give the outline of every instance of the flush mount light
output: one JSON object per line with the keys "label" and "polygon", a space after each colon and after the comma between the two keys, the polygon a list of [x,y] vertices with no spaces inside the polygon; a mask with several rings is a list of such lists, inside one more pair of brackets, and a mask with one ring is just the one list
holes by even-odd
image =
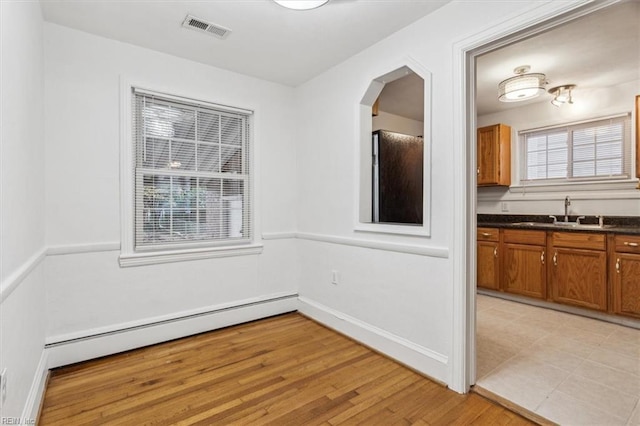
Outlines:
{"label": "flush mount light", "polygon": [[577,86],[572,84],[567,85],[559,86],[549,89],[548,92],[555,97],[551,102],[554,106],[559,107],[565,104],[573,104],[572,97],[572,90]]}
{"label": "flush mount light", "polygon": [[290,9],[299,10],[308,10],[317,8],[327,3],[330,0],[273,0],[278,4],[282,6]]}
{"label": "flush mount light", "polygon": [[525,65],[514,69],[515,76],[501,82],[498,87],[499,93],[499,101],[504,102],[515,102],[527,100],[536,97],[545,91],[544,86],[546,83],[546,76],[541,73],[533,73],[527,74],[531,66]]}

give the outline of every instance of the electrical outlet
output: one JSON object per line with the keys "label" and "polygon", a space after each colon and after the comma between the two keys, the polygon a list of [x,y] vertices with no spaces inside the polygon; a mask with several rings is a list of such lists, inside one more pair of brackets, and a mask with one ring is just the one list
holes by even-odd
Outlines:
{"label": "electrical outlet", "polygon": [[507,202],[501,202],[501,211],[504,212],[509,212],[509,206]]}
{"label": "electrical outlet", "polygon": [[8,380],[7,371],[5,367],[0,374],[0,391],[1,399],[2,403],[4,403],[6,399],[7,395],[7,378]]}
{"label": "electrical outlet", "polygon": [[334,285],[338,285],[339,281],[339,272],[336,270],[332,270],[332,278],[331,283]]}

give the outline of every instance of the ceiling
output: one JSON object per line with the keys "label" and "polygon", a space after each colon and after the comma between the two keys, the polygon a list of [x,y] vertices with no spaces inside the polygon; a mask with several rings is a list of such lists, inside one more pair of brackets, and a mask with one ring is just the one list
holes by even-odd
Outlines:
{"label": "ceiling", "polygon": [[584,90],[608,87],[640,79],[640,1],[627,1],[604,9],[532,37],[477,57],[476,68],[476,106],[478,115],[493,113],[537,102],[550,102],[552,98],[548,93],[528,101],[513,103],[505,103],[498,101],[498,85],[501,81],[514,75],[512,70],[522,65],[531,65],[531,72],[545,73],[548,82],[547,89],[553,87],[566,84],[577,84],[576,88],[573,92],[575,98],[579,97],[580,91]]}
{"label": "ceiling", "polygon": [[[205,1],[91,0],[64,1],[60,0],[40,0],[46,21],[240,73],[291,86],[298,86],[449,2],[451,0],[331,0],[326,6],[307,11],[295,11],[283,8],[270,0],[209,0]],[[187,14],[231,30],[231,34],[223,40],[181,27]]]}
{"label": "ceiling", "polygon": [[424,81],[420,76],[410,70],[405,76],[390,82],[385,85],[379,97],[379,109],[382,111],[421,122],[424,121]]}

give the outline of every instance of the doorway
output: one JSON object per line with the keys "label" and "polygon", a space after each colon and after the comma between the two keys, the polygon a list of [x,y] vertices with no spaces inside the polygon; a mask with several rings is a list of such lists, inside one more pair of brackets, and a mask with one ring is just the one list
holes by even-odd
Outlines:
{"label": "doorway", "polygon": [[[467,93],[466,99],[467,112],[466,116],[467,142],[466,148],[467,156],[467,169],[475,171],[476,159],[475,136],[475,128],[488,124],[481,122],[478,116],[478,101],[476,97],[480,92],[477,86],[478,58],[490,52],[498,50],[506,46],[512,47],[520,41],[534,38],[538,35],[552,30],[577,19],[588,16],[615,4],[623,5],[627,2],[610,2],[603,4],[580,8],[568,11],[558,11],[552,16],[539,20],[544,24],[538,24],[530,21],[522,25],[523,30],[517,32],[515,24],[512,33],[492,40],[483,40],[478,42],[478,47],[471,48],[466,52],[463,69],[466,69]],[[476,339],[482,338],[475,332],[484,326],[478,319],[483,311],[492,309],[506,315],[501,321],[533,321],[539,313],[532,309],[522,309],[510,302],[494,301],[490,299],[482,298],[476,306],[476,288],[475,284],[476,268],[476,243],[475,239],[476,215],[482,210],[478,208],[483,202],[476,192],[476,181],[474,173],[467,173],[467,192],[464,196],[468,204],[466,221],[468,240],[467,253],[467,269],[469,285],[469,292],[467,296],[469,329],[468,342],[469,348],[467,362],[469,369],[469,385],[474,384],[477,377],[481,378],[486,374],[487,370],[498,366],[476,365],[477,355],[482,344]],[[604,341],[611,336],[625,335],[631,339],[635,339],[634,333],[625,334],[625,330],[617,329],[588,320],[583,327],[596,327],[604,337],[600,341]],[[532,334],[527,336],[523,334],[513,338],[520,338],[525,346],[532,344],[527,339],[537,340],[546,336],[534,334],[540,330],[548,334],[552,334],[558,330],[552,322],[548,324],[539,324],[538,330],[532,330]],[[528,401],[520,395],[514,395],[511,401],[534,412],[535,406],[540,406],[541,401]],[[600,365],[590,365],[593,361],[586,358],[580,361],[578,354],[573,354],[567,353],[566,359],[584,363],[593,369],[599,367],[601,372],[609,371]],[[547,383],[548,386],[557,387],[567,383],[560,393],[566,395],[569,387],[576,384],[577,380],[563,380],[572,376],[568,374],[559,383]],[[571,325],[578,331],[582,326],[579,320],[559,314],[553,321],[576,321]],[[616,402],[626,404],[625,409],[635,403],[632,398],[626,398],[626,394],[621,392]],[[565,371],[561,368],[555,375],[550,373],[549,381],[560,380],[558,375],[573,367],[565,364]],[[513,377],[517,376],[517,369],[527,369],[526,365],[521,364],[512,368],[511,372]],[[518,318],[508,318],[510,309]],[[590,409],[589,404],[584,401],[583,411]],[[624,353],[610,356],[618,356],[621,360],[625,360]],[[505,78],[509,76],[511,69],[505,69]],[[517,385],[513,389],[527,385],[523,382]],[[561,406],[560,400],[553,400],[557,406]],[[626,393],[633,392],[631,384]],[[495,345],[499,348],[501,343],[496,340]],[[547,393],[542,399],[548,398],[551,393]],[[576,375],[583,378],[587,372],[583,371],[583,375]],[[502,348],[501,352],[506,352],[509,348]],[[562,420],[562,417],[556,417],[555,421]],[[501,363],[505,360],[497,359],[496,362]],[[597,405],[599,401],[595,400],[592,405]],[[519,179],[517,172],[514,178]],[[586,386],[590,384],[588,377]],[[504,212],[508,214],[514,212]]]}

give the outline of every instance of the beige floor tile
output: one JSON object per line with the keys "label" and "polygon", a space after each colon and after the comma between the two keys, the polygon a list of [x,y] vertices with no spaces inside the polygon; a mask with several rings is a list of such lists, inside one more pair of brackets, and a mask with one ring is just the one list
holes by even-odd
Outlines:
{"label": "beige floor tile", "polygon": [[572,372],[584,362],[584,358],[578,357],[566,352],[549,347],[538,347],[534,350],[526,351],[526,353],[520,352],[523,356],[532,358],[538,361],[546,363],[568,372]]}
{"label": "beige floor tile", "polygon": [[516,356],[501,365],[490,374],[505,377],[514,377],[519,376],[531,382],[553,389],[562,383],[571,373],[567,371],[554,366],[529,357],[520,356]]}
{"label": "beige floor tile", "polygon": [[608,349],[631,357],[640,358],[640,346],[620,338],[618,335],[611,334],[602,344],[602,346]]}
{"label": "beige floor tile", "polygon": [[586,360],[573,372],[575,374],[597,382],[603,385],[610,387],[638,398],[640,397],[640,376],[612,368],[596,362]]}
{"label": "beige floor tile", "polygon": [[640,401],[636,406],[633,413],[630,417],[628,421],[627,426],[639,426],[640,424]]}
{"label": "beige floor tile", "polygon": [[492,373],[477,382],[477,385],[511,401],[529,410],[534,411],[545,399],[553,390],[553,386],[544,385],[520,375],[508,375]]}
{"label": "beige floor tile", "polygon": [[611,335],[612,340],[617,340],[624,341],[638,345],[640,345],[640,329],[634,329],[629,327],[617,326]]}
{"label": "beige floor tile", "polygon": [[598,335],[608,336],[621,327],[616,324],[609,323],[591,318],[583,317],[576,315],[572,315],[566,319],[565,324],[570,326],[576,328],[588,331],[591,333],[600,334]]}
{"label": "beige floor tile", "polygon": [[547,419],[564,426],[610,426],[625,425],[626,420],[598,409],[593,406],[564,393],[556,390],[545,400],[535,412]]}
{"label": "beige floor tile", "polygon": [[638,401],[637,395],[631,395],[609,387],[574,373],[556,388],[556,390],[572,396],[572,397],[612,415],[623,418],[625,422],[630,416]]}
{"label": "beige floor tile", "polygon": [[608,349],[605,344],[592,352],[588,359],[610,367],[630,373],[637,376],[640,376],[640,358],[628,356]]}
{"label": "beige floor tile", "polygon": [[578,341],[596,346],[600,345],[607,339],[607,335],[598,334],[587,330],[575,327],[571,325],[564,325],[552,333],[556,335],[573,340]]}
{"label": "beige floor tile", "polygon": [[564,352],[566,352],[574,356],[585,359],[589,357],[594,350],[599,346],[574,340],[555,334],[551,334],[535,342],[530,349],[531,353],[542,348],[550,348]]}

